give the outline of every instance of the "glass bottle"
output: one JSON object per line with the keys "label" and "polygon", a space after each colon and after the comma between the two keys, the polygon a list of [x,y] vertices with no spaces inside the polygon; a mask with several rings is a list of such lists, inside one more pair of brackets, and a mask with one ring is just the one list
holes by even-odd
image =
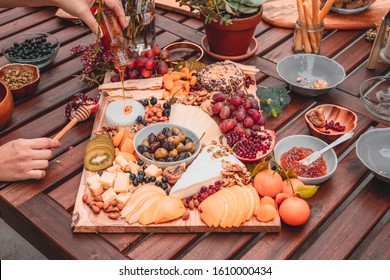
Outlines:
{"label": "glass bottle", "polygon": [[125,31],[125,37],[129,40],[129,44],[132,50],[136,50],[140,54],[143,50],[150,49],[151,44],[155,43],[156,39],[155,20],[155,0],[121,0],[127,17],[129,17],[129,23]]}
{"label": "glass bottle", "polygon": [[317,25],[310,25],[303,23],[298,19],[295,26],[294,41],[294,51],[297,53],[301,52],[318,54],[320,51],[320,47],[322,38],[322,34],[324,29],[324,23],[322,22]]}
{"label": "glass bottle", "polygon": [[110,51],[112,53],[114,62],[114,67],[119,70],[124,70],[129,63],[128,42],[123,36],[123,32],[122,27],[117,16],[114,11],[111,10],[106,7],[103,7],[101,12],[100,25],[101,31],[101,39],[104,47],[106,51]]}

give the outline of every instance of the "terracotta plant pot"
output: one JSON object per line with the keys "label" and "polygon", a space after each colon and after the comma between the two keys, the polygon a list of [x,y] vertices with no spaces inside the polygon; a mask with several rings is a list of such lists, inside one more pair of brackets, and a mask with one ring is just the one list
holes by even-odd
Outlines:
{"label": "terracotta plant pot", "polygon": [[222,25],[218,22],[213,22],[205,25],[205,29],[208,43],[211,52],[222,55],[229,56],[237,56],[241,55],[246,54],[255,30],[257,25],[262,20],[263,8],[261,5],[259,12],[253,16],[247,18],[237,19],[233,19],[231,25]]}
{"label": "terracotta plant pot", "polygon": [[1,81],[0,82],[0,130],[1,130],[6,126],[10,119],[11,119],[14,107],[14,103],[12,94],[8,87]]}

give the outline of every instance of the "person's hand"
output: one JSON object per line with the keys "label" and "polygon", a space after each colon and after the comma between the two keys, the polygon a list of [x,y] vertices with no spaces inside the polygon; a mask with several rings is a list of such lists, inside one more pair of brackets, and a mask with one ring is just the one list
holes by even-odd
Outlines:
{"label": "person's hand", "polygon": [[32,179],[40,179],[44,178],[46,174],[45,170],[49,164],[48,160],[52,158],[53,154],[51,148],[57,148],[60,146],[60,142],[56,140],[48,138],[38,138],[36,139],[19,139],[11,141],[0,146],[0,181],[14,181]]}
{"label": "person's hand", "polygon": [[[96,19],[92,13],[91,13],[90,9],[95,2],[95,0],[81,0],[75,1],[63,0],[59,0],[57,6],[61,8],[68,13],[81,19],[91,30],[93,32],[97,35],[98,29],[98,25]],[[123,9],[122,4],[120,0],[103,0],[104,5],[105,5],[116,13],[123,28],[125,28],[126,24],[125,13]]]}

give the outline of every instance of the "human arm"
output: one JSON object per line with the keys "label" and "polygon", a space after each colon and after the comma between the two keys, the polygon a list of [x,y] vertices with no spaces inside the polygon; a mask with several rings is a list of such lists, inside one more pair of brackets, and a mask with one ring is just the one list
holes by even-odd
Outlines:
{"label": "human arm", "polygon": [[[16,7],[25,6],[29,7],[48,6],[56,6],[61,8],[68,13],[83,20],[96,35],[98,30],[98,25],[96,20],[90,9],[95,2],[95,0],[80,0],[76,1],[62,0],[22,0],[18,1],[12,0],[0,0],[0,7]],[[106,6],[114,11],[117,15],[123,28],[126,27],[126,23],[125,14],[120,0],[103,0],[103,2]]]}
{"label": "human arm", "polygon": [[49,159],[51,159],[53,155],[52,148],[57,148],[60,146],[60,142],[56,140],[48,138],[37,138],[35,139],[19,139],[8,142],[0,146],[0,181],[15,181],[31,179],[40,179],[44,178],[46,174],[45,170],[49,164]]}

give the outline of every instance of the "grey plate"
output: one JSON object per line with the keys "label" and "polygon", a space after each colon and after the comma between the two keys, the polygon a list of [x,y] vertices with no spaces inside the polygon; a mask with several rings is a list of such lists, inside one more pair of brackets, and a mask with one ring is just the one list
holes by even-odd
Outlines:
{"label": "grey plate", "polygon": [[366,167],[372,171],[375,175],[377,177],[385,182],[390,183],[390,128],[380,128],[376,129],[373,129],[361,135],[358,140],[356,146],[356,153],[358,157]]}
{"label": "grey plate", "polygon": [[[325,94],[343,81],[345,77],[345,72],[342,66],[332,59],[326,58],[328,57],[312,54],[297,54],[286,57],[278,62],[277,65],[276,70],[281,78],[289,84],[291,90],[299,94],[306,96],[317,96]],[[324,88],[320,88],[316,89],[307,87],[307,86],[318,80],[325,80],[328,84],[328,86]],[[298,77],[302,77],[302,81],[297,82]]]}

